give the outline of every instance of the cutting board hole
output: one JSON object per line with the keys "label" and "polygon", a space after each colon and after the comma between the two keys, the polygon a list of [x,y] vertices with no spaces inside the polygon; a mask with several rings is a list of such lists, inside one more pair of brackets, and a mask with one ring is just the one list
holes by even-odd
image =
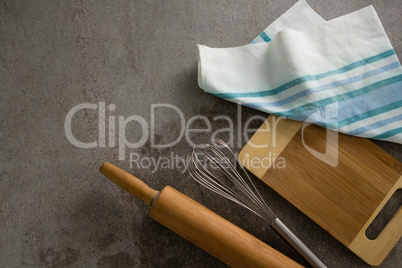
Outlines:
{"label": "cutting board hole", "polygon": [[391,219],[396,213],[401,206],[402,204],[402,189],[398,189],[398,190],[394,192],[394,193],[385,205],[380,212],[375,218],[367,229],[365,233],[367,238],[371,240],[375,240]]}

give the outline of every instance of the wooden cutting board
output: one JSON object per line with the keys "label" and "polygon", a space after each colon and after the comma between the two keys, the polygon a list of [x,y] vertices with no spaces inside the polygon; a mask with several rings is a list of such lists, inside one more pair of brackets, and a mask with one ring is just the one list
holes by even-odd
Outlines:
{"label": "wooden cutting board", "polygon": [[251,172],[267,184],[370,265],[378,265],[383,261],[402,235],[402,211],[401,207],[375,240],[370,240],[365,236],[365,231],[395,191],[402,187],[402,166],[399,162],[369,140],[339,133],[314,125],[304,127],[302,122],[285,119],[270,115],[264,123],[242,150],[239,155],[239,161]]}

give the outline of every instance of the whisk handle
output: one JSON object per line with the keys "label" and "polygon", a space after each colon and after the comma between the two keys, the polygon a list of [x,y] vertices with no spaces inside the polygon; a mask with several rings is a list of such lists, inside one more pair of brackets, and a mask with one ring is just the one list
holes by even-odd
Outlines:
{"label": "whisk handle", "polygon": [[309,264],[316,268],[324,268],[327,266],[316,256],[315,256],[313,252],[308,249],[306,245],[283,223],[277,218],[271,226],[279,234],[301,255],[309,262]]}
{"label": "whisk handle", "polygon": [[151,205],[153,201],[158,194],[160,192],[151,188],[146,184],[142,181],[134,176],[110,163],[106,162],[100,167],[100,172],[127,192],[144,201],[149,205]]}

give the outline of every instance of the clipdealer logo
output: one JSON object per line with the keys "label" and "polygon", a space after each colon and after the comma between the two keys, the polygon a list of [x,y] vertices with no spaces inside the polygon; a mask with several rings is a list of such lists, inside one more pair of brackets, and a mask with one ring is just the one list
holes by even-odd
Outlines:
{"label": "clipdealer logo", "polygon": [[[229,134],[229,139],[228,144],[233,147],[238,146],[242,146],[242,141],[247,140],[250,135],[254,133],[257,129],[251,129],[250,125],[254,119],[263,122],[266,118],[258,115],[252,116],[245,121],[243,129],[241,126],[241,106],[238,105],[237,119],[233,120],[228,115],[218,115],[211,119],[201,115],[197,115],[193,116],[186,121],[183,112],[176,106],[169,104],[151,104],[150,124],[142,117],[138,115],[132,115],[128,117],[113,115],[112,113],[116,110],[116,106],[113,104],[106,105],[105,101],[97,104],[91,103],[83,103],[75,106],[67,113],[64,124],[65,132],[66,136],[70,143],[77,147],[86,149],[93,148],[118,147],[119,151],[119,160],[125,160],[126,154],[126,148],[139,148],[145,145],[149,140],[151,148],[161,149],[175,146],[178,143],[184,138],[191,147],[195,145],[191,137],[198,134],[206,133],[213,139],[225,132]],[[72,123],[74,115],[85,110],[91,110],[99,112],[97,116],[98,122],[98,139],[90,142],[85,142],[81,141],[74,136]],[[180,123],[180,134],[172,141],[165,144],[157,144],[155,136],[157,122],[156,113],[158,109],[164,112],[174,113],[178,116]],[[137,124],[141,130],[142,134],[140,139],[134,142],[126,140],[126,129],[129,124]],[[212,125],[219,121],[223,127],[213,131]],[[202,122],[205,128],[193,128],[193,124]],[[238,127],[235,129],[236,123]]]}
{"label": "clipdealer logo", "polygon": [[[237,104],[237,118],[233,119],[226,115],[218,115],[211,119],[201,115],[195,115],[186,121],[183,112],[176,106],[169,104],[151,104],[150,123],[139,115],[124,116],[112,115],[117,106],[112,103],[108,105],[104,102],[98,103],[84,103],[76,105],[67,113],[64,124],[65,134],[70,143],[77,147],[85,149],[106,147],[113,148],[118,147],[118,160],[122,161],[126,160],[126,152],[127,148],[135,149],[143,146],[149,141],[151,148],[161,149],[172,147],[185,138],[190,147],[196,146],[191,138],[195,135],[206,134],[213,140],[223,133],[227,133],[229,137],[228,143],[230,147],[242,147],[244,142],[248,141],[250,136],[258,130],[249,127],[253,120],[265,121],[265,117],[258,115],[251,116],[243,123],[241,119],[241,105]],[[322,153],[310,148],[304,141],[304,130],[307,126],[323,117],[327,118],[336,117],[338,113],[337,106],[333,106],[318,110],[311,114],[302,127],[302,142],[307,151],[320,160],[331,166],[338,166],[338,135],[336,131],[327,131],[326,152]],[[154,172],[159,168],[182,169],[186,170],[188,166],[188,160],[186,156],[172,155],[155,160],[151,157],[141,156],[137,153],[129,153],[130,167],[150,169]],[[170,113],[175,113],[180,121],[180,134],[173,141],[163,144],[156,144],[155,134],[157,121],[156,114],[157,109],[164,112],[168,109]],[[81,141],[74,136],[72,122],[76,114],[90,109],[97,114],[98,128],[98,135],[97,140],[86,142]],[[260,127],[259,132],[269,132],[272,139],[271,144],[257,145],[251,144],[253,148],[276,147],[277,135],[276,131],[277,125],[283,118],[279,118],[269,123],[264,123],[265,127]],[[267,165],[281,163],[273,168],[286,168],[285,158],[270,154],[263,159],[246,159],[252,164]],[[142,133],[140,138],[134,142],[126,139],[126,129],[129,124],[137,124]],[[212,125],[216,126],[218,121],[223,128],[212,131]],[[196,122],[202,122],[203,128],[192,128]]]}

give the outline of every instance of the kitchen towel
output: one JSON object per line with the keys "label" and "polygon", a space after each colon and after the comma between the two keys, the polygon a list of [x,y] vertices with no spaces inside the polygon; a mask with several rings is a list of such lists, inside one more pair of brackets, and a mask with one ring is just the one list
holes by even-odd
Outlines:
{"label": "kitchen towel", "polygon": [[[288,24],[288,29],[284,30],[282,26],[270,26],[258,37],[251,44],[232,48],[211,48],[199,45],[199,64],[198,83],[203,90],[222,98],[286,118],[310,122],[351,135],[402,143],[402,69],[390,42],[373,7],[369,6],[360,10],[326,22],[320,20],[319,16],[313,16],[314,12],[307,12],[312,20],[303,20],[312,22],[298,28],[297,21]],[[311,10],[303,0],[299,5]]]}

